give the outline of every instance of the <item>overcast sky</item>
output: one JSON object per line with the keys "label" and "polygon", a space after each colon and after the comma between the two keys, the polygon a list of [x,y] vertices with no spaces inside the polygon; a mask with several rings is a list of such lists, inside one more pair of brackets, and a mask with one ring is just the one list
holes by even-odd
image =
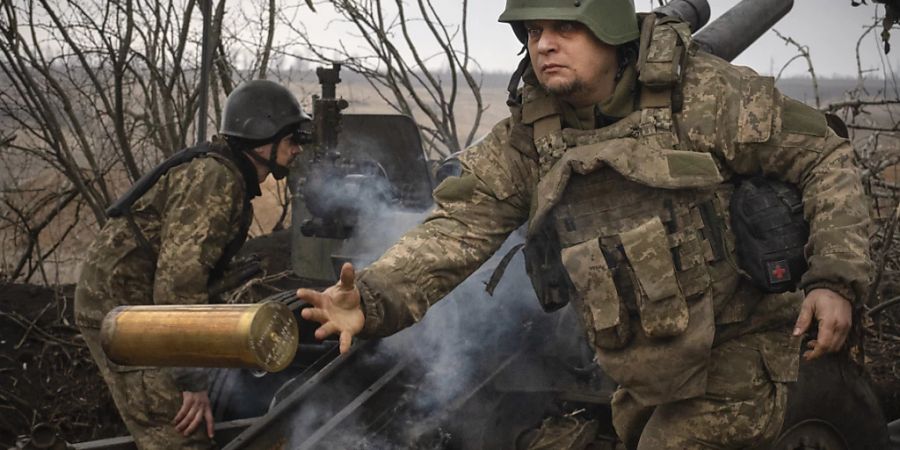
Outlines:
{"label": "overcast sky", "polygon": [[[866,26],[872,23],[876,14],[883,16],[884,8],[870,4],[852,8],[849,0],[795,0],[793,10],[773,28],[809,47],[817,75],[853,77],[856,73],[855,47]],[[506,24],[495,22],[505,5],[505,0],[469,0],[469,30],[473,57],[487,70],[508,72],[514,68],[518,58],[516,54],[520,45]],[[735,60],[735,63],[749,66],[762,73],[777,73],[797,52],[793,46],[787,46],[771,30]],[[864,38],[860,47],[863,69],[875,68],[880,74],[883,58],[879,27]],[[330,36],[342,35],[346,45],[350,38],[330,21],[331,15],[320,7],[318,14],[304,15],[303,21],[311,30],[329,23]],[[460,1],[436,0],[435,4],[446,22],[458,23]],[[714,18],[736,4],[739,0],[709,0]],[[895,49],[889,56],[894,67],[900,66],[900,29],[897,29],[892,39]],[[799,59],[786,69],[783,76],[805,75],[807,71],[805,62]],[[649,10],[654,2],[650,0],[636,0],[637,10]],[[428,41],[423,34],[422,42]]]}

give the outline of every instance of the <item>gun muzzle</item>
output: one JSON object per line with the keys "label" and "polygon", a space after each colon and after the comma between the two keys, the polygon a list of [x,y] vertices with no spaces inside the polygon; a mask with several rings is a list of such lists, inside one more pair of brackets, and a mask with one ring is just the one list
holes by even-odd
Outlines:
{"label": "gun muzzle", "polygon": [[265,302],[256,304],[212,305],[169,305],[121,306],[110,311],[101,324],[101,344],[109,359],[119,365],[175,367],[231,367],[256,368],[271,372],[277,372],[287,367],[293,359],[299,340],[298,326],[290,310],[283,303]]}

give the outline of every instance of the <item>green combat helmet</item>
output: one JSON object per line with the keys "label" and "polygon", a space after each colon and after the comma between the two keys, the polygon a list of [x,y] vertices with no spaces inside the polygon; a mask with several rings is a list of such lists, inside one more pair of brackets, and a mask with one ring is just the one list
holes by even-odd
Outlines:
{"label": "green combat helmet", "polygon": [[297,143],[303,142],[303,134],[300,128],[302,123],[310,121],[310,117],[303,111],[295,96],[285,87],[278,83],[267,80],[251,80],[241,84],[230,93],[226,99],[222,115],[222,122],[219,133],[223,135],[241,139],[257,144],[272,143],[268,160],[251,151],[255,145],[250,145],[242,149],[248,156],[267,167],[275,179],[282,179],[288,175],[288,168],[280,165],[276,162],[278,141],[284,136],[291,134]]}
{"label": "green combat helmet", "polygon": [[638,39],[639,31],[633,0],[507,0],[506,8],[499,18],[500,22],[510,23],[516,35],[521,42],[526,43],[527,36],[522,22],[530,20],[562,20],[579,22],[589,29],[602,41],[610,45],[619,45]]}
{"label": "green combat helmet", "polygon": [[309,116],[305,114],[295,96],[285,87],[278,83],[267,80],[251,80],[241,84],[228,95],[223,110],[220,134],[256,141],[267,141],[272,139],[289,126],[296,125],[310,120]]}

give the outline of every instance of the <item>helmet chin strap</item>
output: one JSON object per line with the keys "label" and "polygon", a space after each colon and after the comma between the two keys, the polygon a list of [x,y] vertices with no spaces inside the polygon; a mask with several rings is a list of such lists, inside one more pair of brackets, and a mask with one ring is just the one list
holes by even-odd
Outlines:
{"label": "helmet chin strap", "polygon": [[280,180],[286,177],[289,172],[288,168],[280,165],[276,163],[278,142],[281,140],[277,140],[270,146],[270,154],[268,159],[264,158],[253,149],[246,152],[253,159],[259,163],[265,165],[276,180]]}

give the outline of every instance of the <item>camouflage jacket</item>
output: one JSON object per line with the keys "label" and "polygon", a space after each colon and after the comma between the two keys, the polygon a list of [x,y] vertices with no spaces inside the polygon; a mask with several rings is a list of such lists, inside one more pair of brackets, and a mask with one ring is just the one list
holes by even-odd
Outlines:
{"label": "camouflage jacket", "polygon": [[[245,197],[260,194],[256,173],[251,163],[231,154],[223,140],[214,139],[211,145],[218,153],[212,152],[171,169],[132,206],[134,220],[152,249],[142,246],[124,217],[110,219],[87,251],[76,291],[75,317],[78,326],[98,329],[106,314],[116,306],[148,304],[204,304],[209,302],[207,289],[211,271],[219,262],[227,246],[242,230]],[[195,390],[199,383],[194,379]]]}
{"label": "camouflage jacket", "polygon": [[[683,78],[677,89],[681,106],[672,116],[680,149],[711,154],[726,181],[738,174],[761,174],[798,185],[803,192],[805,216],[811,225],[806,251],[810,268],[799,283],[802,289],[828,288],[857,303],[865,294],[871,270],[868,248],[869,213],[851,145],[828,128],[824,115],[779,93],[771,80],[702,52],[692,52],[686,59]],[[537,185],[560,156],[536,153],[534,130],[520,108],[513,107],[510,117],[498,123],[488,135],[461,154],[462,175],[446,179],[434,191],[436,206],[428,218],[358,276],[366,320],[363,336],[385,336],[421,320],[428,307],[443,297],[498,249],[509,233],[542,211],[546,199],[537,195]],[[551,95],[526,82],[525,95]],[[637,111],[607,128],[628,126],[628,119],[642,112]],[[578,126],[569,118],[563,126]],[[627,94],[636,97],[637,89]]]}

